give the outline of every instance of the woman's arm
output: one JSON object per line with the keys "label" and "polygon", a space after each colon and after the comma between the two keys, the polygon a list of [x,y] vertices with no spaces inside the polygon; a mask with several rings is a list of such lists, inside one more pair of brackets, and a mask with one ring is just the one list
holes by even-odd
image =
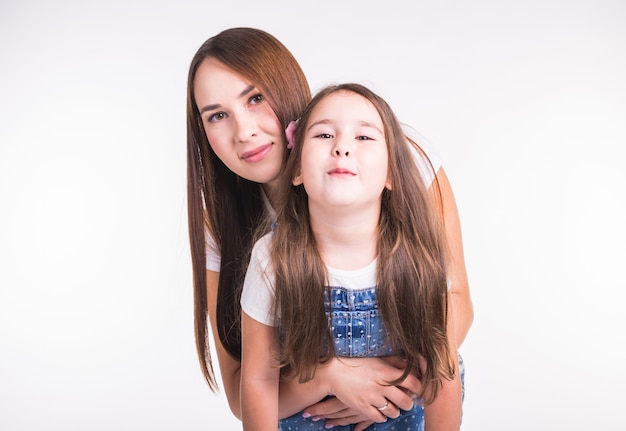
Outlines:
{"label": "woman's arm", "polygon": [[[449,325],[454,328],[455,336],[454,353],[464,340],[472,324],[474,315],[465,263],[460,220],[454,194],[447,176],[442,166],[438,171],[436,175],[439,191],[432,185],[430,189],[436,202],[441,202],[446,232],[446,237],[450,254],[450,261],[448,271],[448,277],[451,283],[450,296],[450,310],[454,317],[453,322]],[[327,424],[342,425],[359,422],[366,419],[365,416],[360,416],[360,420],[354,420],[357,416],[351,417],[350,414],[362,414],[357,411],[348,409],[339,399],[332,399],[308,406],[305,411],[313,416],[327,419]],[[366,378],[360,382],[346,382],[341,385],[346,388],[362,388],[361,384],[372,383],[365,375],[356,378]],[[408,381],[403,387],[410,390],[414,393],[420,393],[421,387],[419,382]],[[332,379],[342,380],[354,375],[353,373],[340,370]],[[370,369],[371,375],[383,375],[380,370]],[[375,393],[377,389],[373,386],[365,390]],[[393,373],[393,370],[386,369],[385,373]],[[390,413],[387,408],[388,417],[394,417]],[[359,404],[352,401],[352,405]],[[365,361],[364,358],[357,361]],[[397,366],[401,369],[401,363]],[[366,362],[357,362],[363,364]]]}
{"label": "woman's arm", "polygon": [[[319,367],[315,379],[302,385],[295,380],[281,383],[280,392],[280,417],[284,418],[305,409],[310,415],[326,418],[340,418],[335,425],[359,422],[363,420],[381,420],[382,414],[373,410],[369,398],[385,397],[401,408],[409,409],[412,401],[401,388],[386,386],[385,382],[393,380],[400,375],[401,370],[377,358],[362,358],[354,360],[334,359],[328,364]],[[442,200],[446,232],[451,254],[451,264],[449,270],[449,277],[451,281],[451,308],[455,318],[455,337],[459,346],[464,340],[473,320],[473,311],[464,259],[460,222],[457,208],[451,186],[443,168],[440,168],[437,174]],[[216,322],[217,292],[219,272],[207,271],[207,289],[208,313],[224,389],[231,410],[236,417],[241,418],[240,386],[241,376],[241,363],[224,349],[219,339]],[[420,382],[409,377],[402,386],[414,393],[420,393]],[[334,394],[337,398],[319,403],[327,394]],[[394,417],[388,410],[389,417]]]}
{"label": "woman's arm", "polygon": [[280,371],[278,365],[277,356],[279,347],[276,328],[265,325],[253,319],[242,311],[242,351],[241,374],[241,406],[243,427],[244,431],[276,431],[278,424],[279,385]]}
{"label": "woman's arm", "polygon": [[[367,358],[351,359],[334,359],[328,364],[319,367],[313,380],[302,385],[295,380],[281,382],[279,414],[280,418],[285,418],[305,409],[309,415],[333,420],[334,425],[343,425],[367,420],[376,421],[384,420],[384,416],[377,410],[371,404],[380,398],[388,398],[394,405],[407,410],[411,408],[412,401],[405,391],[416,393],[421,392],[421,384],[415,377],[409,376],[400,387],[388,386],[386,382],[395,380],[402,374],[401,363],[392,364],[379,358]],[[216,323],[218,272],[207,271],[207,295],[209,319],[224,389],[231,411],[237,418],[241,419],[240,383],[241,379],[241,362],[225,350],[218,336]],[[333,393],[337,398],[319,403],[324,397]],[[399,413],[387,409],[386,413],[390,417],[394,417]]]}
{"label": "woman's arm", "polygon": [[[448,313],[447,318],[447,332],[450,358],[453,362],[455,372],[453,380],[448,380],[444,378],[440,378],[441,386],[433,403],[424,407],[425,421],[425,429],[429,431],[456,431],[460,430],[462,410],[462,391],[459,366],[458,361],[458,353],[456,347],[454,318],[456,316],[452,313]],[[449,310],[451,297],[449,298],[448,305]]]}
{"label": "woman's arm", "polygon": [[[369,420],[382,423],[386,418],[375,406],[382,406],[387,398],[390,402],[390,408],[385,411],[387,417],[395,417],[399,414],[398,407],[407,410],[413,407],[413,402],[407,391],[421,392],[421,385],[418,379],[411,375],[406,378],[401,387],[391,386],[387,383],[401,377],[402,369],[381,358],[371,358],[335,358],[327,364],[318,366],[313,380],[301,384],[295,379],[282,382],[280,389],[281,402],[280,409],[280,417],[287,417],[306,408],[305,412],[314,417],[321,417],[325,419],[338,418],[341,419],[326,424],[343,425]],[[321,398],[333,394],[336,398],[318,403]]]}
{"label": "woman's arm", "polygon": [[221,343],[217,329],[217,295],[219,276],[219,272],[207,270],[207,304],[210,324],[224,390],[232,413],[239,419],[241,419],[240,386],[241,374],[241,363],[239,359],[234,357],[227,352]]}
{"label": "woman's arm", "polygon": [[[402,371],[397,368],[398,364],[393,365],[379,358],[341,359],[335,358],[327,364],[319,366],[314,379],[304,384],[299,384],[297,380],[281,381],[279,414],[280,418],[285,418],[317,403],[331,393],[344,402],[337,408],[337,399],[318,404],[316,408],[327,417],[342,418],[342,424],[356,423],[372,417],[372,420],[380,420],[384,417],[369,404],[365,396],[386,397],[396,405],[407,409],[412,406],[412,401],[403,389],[386,385],[385,382],[394,380],[400,376]],[[241,362],[226,351],[219,338],[216,323],[218,272],[207,271],[207,304],[210,324],[224,389],[231,411],[237,418],[241,419],[240,383],[241,379]],[[406,389],[416,393],[420,392],[421,386],[416,378],[409,376],[403,385]],[[318,415],[314,408],[310,413],[314,416]]]}
{"label": "woman's arm", "polygon": [[[448,275],[451,285],[450,295],[452,299],[450,303],[452,312],[454,316],[454,324],[457,347],[461,346],[472,324],[474,315],[464,257],[461,227],[457,206],[449,180],[442,166],[437,173],[436,177],[440,189],[446,235],[450,256]],[[431,192],[436,193],[432,186]]]}

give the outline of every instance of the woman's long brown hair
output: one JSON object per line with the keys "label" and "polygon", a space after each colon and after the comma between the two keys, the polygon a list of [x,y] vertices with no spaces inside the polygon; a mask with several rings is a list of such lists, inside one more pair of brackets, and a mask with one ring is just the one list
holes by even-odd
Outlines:
{"label": "woman's long brown hair", "polygon": [[289,50],[273,36],[261,30],[252,28],[230,28],[205,41],[195,54],[189,68],[187,92],[187,178],[188,220],[194,288],[194,314],[196,345],[202,371],[209,386],[214,392],[217,388],[209,347],[207,317],[206,264],[206,231],[214,237],[221,255],[217,305],[217,323],[220,340],[228,352],[237,358],[241,355],[240,313],[240,294],[255,230],[265,214],[261,185],[242,178],[230,171],[213,152],[206,137],[194,95],[194,81],[197,69],[205,59],[214,58],[252,82],[264,95],[284,128],[292,120],[298,117],[311,97],[309,85],[301,68]]}
{"label": "woman's long brown hair", "polygon": [[327,87],[316,95],[301,117],[295,138],[295,145],[280,181],[277,214],[278,218],[271,249],[272,264],[276,272],[276,298],[275,309],[280,322],[282,342],[281,365],[300,376],[300,381],[305,381],[313,377],[317,365],[331,359],[335,354],[325,310],[324,299],[327,283],[326,267],[317,249],[309,218],[307,195],[302,185],[294,187],[291,181],[299,171],[303,138],[309,116],[316,105],[328,95],[341,91],[356,93],[370,101],[379,113],[383,121],[389,156],[388,171],[392,186],[382,194],[382,207],[379,221],[378,250],[377,295],[384,323],[395,349],[406,357],[407,365],[402,376],[391,384],[399,383],[412,371],[422,380],[424,403],[430,403],[436,398],[441,378],[453,379],[455,371],[448,344],[447,333],[447,281],[445,263],[445,242],[440,217],[421,177],[400,124],[386,102],[368,89],[358,84],[343,84]]}

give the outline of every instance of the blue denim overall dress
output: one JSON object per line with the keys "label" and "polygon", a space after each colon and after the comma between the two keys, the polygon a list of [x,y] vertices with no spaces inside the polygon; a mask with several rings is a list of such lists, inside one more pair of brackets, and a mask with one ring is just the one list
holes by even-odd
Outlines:
{"label": "blue denim overall dress", "polygon": [[[344,357],[376,357],[387,356],[395,354],[386,334],[378,307],[375,288],[355,289],[347,289],[343,287],[333,287],[326,297],[325,305],[337,356]],[[389,419],[384,423],[374,423],[366,431],[392,430],[397,431],[424,431],[424,408],[415,403],[413,408],[408,411],[401,411],[399,418]],[[279,431],[301,431],[326,430],[324,420],[315,421],[310,418],[303,418],[301,412],[279,422]],[[352,431],[353,425],[348,426],[335,426],[332,430],[343,431]],[[461,378],[463,383],[464,373],[460,356],[459,363],[461,370]]]}

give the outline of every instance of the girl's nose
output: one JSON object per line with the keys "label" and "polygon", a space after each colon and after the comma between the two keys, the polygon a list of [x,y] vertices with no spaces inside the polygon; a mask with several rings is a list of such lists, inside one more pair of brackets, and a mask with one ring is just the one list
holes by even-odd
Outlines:
{"label": "girl's nose", "polygon": [[335,157],[348,157],[350,154],[350,141],[347,142],[345,137],[338,136],[336,137],[335,144],[332,151]]}

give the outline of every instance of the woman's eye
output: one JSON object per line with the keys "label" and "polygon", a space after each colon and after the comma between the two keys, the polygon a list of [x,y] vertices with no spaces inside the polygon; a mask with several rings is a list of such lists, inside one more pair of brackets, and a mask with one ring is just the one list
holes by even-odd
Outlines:
{"label": "woman's eye", "polygon": [[213,114],[212,114],[207,118],[208,122],[216,122],[221,120],[226,117],[226,114],[223,112],[218,112]]}
{"label": "woman's eye", "polygon": [[249,103],[254,104],[258,104],[264,101],[264,97],[261,93],[253,95],[249,100]]}

